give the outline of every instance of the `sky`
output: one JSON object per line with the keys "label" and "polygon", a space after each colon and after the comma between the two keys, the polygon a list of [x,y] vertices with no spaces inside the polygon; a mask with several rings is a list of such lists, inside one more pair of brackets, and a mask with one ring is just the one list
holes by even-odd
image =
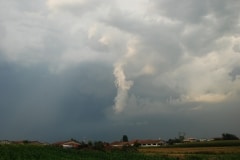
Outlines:
{"label": "sky", "polygon": [[223,133],[230,133],[240,137],[240,105],[240,1],[234,0],[130,0],[20,0],[0,0],[0,139],[18,140],[25,139],[52,142],[74,138],[78,140],[98,140],[109,141],[120,140],[125,133],[129,139],[166,139],[178,137],[179,132],[185,132],[187,137],[206,138],[219,137]]}

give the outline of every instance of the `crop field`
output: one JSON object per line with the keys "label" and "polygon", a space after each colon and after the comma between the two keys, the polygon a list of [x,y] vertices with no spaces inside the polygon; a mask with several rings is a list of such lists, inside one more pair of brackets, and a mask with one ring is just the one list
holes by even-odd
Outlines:
{"label": "crop field", "polygon": [[161,155],[167,157],[171,157],[179,159],[187,160],[192,159],[197,159],[202,160],[200,159],[209,160],[236,160],[240,159],[240,147],[239,143],[240,141],[220,141],[216,142],[207,142],[199,143],[183,144],[171,146],[155,148],[139,148],[139,152],[148,155]]}

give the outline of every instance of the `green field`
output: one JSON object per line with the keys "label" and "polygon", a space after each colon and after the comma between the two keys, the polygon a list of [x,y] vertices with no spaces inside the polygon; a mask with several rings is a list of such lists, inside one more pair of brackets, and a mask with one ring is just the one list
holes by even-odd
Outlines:
{"label": "green field", "polygon": [[81,149],[65,149],[57,147],[51,146],[24,145],[0,145],[0,160],[181,160],[240,160],[240,146],[214,147],[190,147],[192,148],[182,147],[177,148],[175,147],[171,148],[167,147],[163,148],[140,148],[136,151],[131,149],[129,150],[107,150],[101,151],[89,149],[85,150]]}
{"label": "green field", "polygon": [[167,157],[156,155],[146,155],[142,153],[137,152],[115,151],[107,151],[87,150],[65,149],[57,147],[49,146],[45,146],[23,145],[1,145],[0,148],[0,160],[131,160],[142,160],[140,159],[147,160],[175,160],[175,158]]}

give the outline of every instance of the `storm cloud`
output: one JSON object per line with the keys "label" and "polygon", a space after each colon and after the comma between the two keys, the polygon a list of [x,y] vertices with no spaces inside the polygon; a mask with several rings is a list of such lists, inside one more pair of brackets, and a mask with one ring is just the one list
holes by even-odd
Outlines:
{"label": "storm cloud", "polygon": [[220,0],[207,1],[185,0],[180,2],[176,0],[134,0],[130,2],[123,0],[37,0],[33,2],[12,0],[1,0],[0,5],[0,124],[2,129],[0,139],[36,139],[44,141],[53,141],[70,138],[113,141],[120,139],[123,134],[127,134],[130,138],[172,138],[177,136],[178,132],[186,132],[187,136],[212,138],[224,132],[230,132],[239,136],[240,132],[238,125],[240,110],[239,106],[240,88],[240,54],[239,50],[240,38],[240,2],[232,0],[228,1]]}

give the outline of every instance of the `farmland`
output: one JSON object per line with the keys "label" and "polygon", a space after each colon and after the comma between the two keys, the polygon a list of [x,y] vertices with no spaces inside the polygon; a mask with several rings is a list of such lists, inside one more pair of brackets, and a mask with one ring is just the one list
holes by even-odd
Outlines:
{"label": "farmland", "polygon": [[176,158],[165,157],[157,155],[146,155],[142,153],[135,152],[113,151],[106,151],[88,150],[66,149],[50,146],[44,146],[24,145],[0,145],[0,160],[129,160],[127,159],[136,160],[142,160],[140,159],[149,160],[171,160]]}
{"label": "farmland", "polygon": [[195,147],[189,148],[185,147],[181,147],[179,148],[176,147],[172,148],[142,148],[138,150],[142,153],[153,155],[160,155],[168,157],[173,157],[177,158],[186,159],[190,157],[205,157],[205,159],[215,157],[215,159],[239,159],[240,157],[240,147]]}
{"label": "farmland", "polygon": [[141,147],[136,150],[131,148],[120,149],[102,150],[95,150],[87,148],[85,149],[66,149],[49,145],[38,145],[20,144],[16,144],[0,145],[0,160],[142,160],[140,159],[149,160],[236,160],[240,159],[240,148],[239,141],[227,141],[223,142],[213,142],[185,144],[168,146],[160,147],[152,147],[141,148]]}
{"label": "farmland", "polygon": [[207,159],[205,160],[212,159],[221,159],[225,160],[236,159],[240,159],[240,142],[239,140],[237,141],[221,141],[205,142],[201,142],[185,144],[181,144],[170,146],[155,148],[139,148],[139,152],[150,155],[160,155],[168,157],[172,157],[182,159]]}

